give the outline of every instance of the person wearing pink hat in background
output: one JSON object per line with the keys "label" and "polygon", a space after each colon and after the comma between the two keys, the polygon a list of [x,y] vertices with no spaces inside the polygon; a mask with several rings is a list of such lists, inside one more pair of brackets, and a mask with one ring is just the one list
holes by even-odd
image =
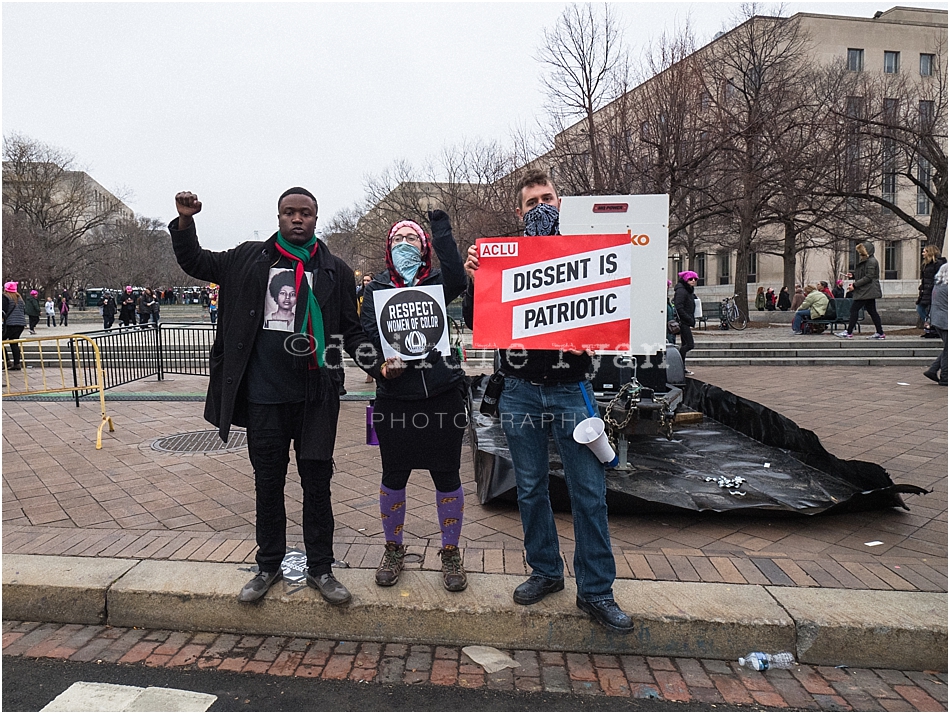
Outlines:
{"label": "person wearing pink hat in background", "polygon": [[132,290],[132,286],[125,286],[125,290],[123,295],[120,299],[120,311],[119,316],[120,326],[125,326],[134,325],[136,321],[135,316],[135,299]]}
{"label": "person wearing pink hat in background", "polygon": [[674,289],[674,298],[673,303],[680,325],[681,346],[679,347],[683,360],[685,374],[689,376],[694,373],[685,368],[687,353],[694,348],[694,342],[691,330],[695,325],[695,309],[694,290],[698,280],[698,274],[690,270],[678,273],[679,278]]}
{"label": "person wearing pink hat in background", "polygon": [[[3,319],[2,340],[18,340],[27,324],[27,318],[25,312],[25,302],[18,292],[18,283],[13,281],[5,282],[2,303],[2,313]],[[8,366],[9,370],[21,370],[21,350],[19,344],[11,344],[12,362]]]}
{"label": "person wearing pink hat in background", "polygon": [[35,329],[40,319],[41,310],[38,298],[38,290],[31,290],[28,297],[24,298],[25,306],[25,313],[29,322],[29,328],[30,334],[35,335],[36,333]]}

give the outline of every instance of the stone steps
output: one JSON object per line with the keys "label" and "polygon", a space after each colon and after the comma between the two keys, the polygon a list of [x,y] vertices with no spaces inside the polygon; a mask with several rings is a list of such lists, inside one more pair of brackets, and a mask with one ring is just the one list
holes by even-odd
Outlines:
{"label": "stone steps", "polygon": [[[700,333],[695,348],[689,354],[689,366],[732,366],[749,365],[772,366],[811,366],[815,365],[842,366],[909,366],[926,368],[939,354],[942,348],[940,341],[915,338],[893,338],[889,340],[867,340],[857,336],[851,340],[845,340],[826,335],[806,336],[785,340],[716,341],[703,339]],[[491,365],[493,351],[468,348],[466,352],[467,361]]]}

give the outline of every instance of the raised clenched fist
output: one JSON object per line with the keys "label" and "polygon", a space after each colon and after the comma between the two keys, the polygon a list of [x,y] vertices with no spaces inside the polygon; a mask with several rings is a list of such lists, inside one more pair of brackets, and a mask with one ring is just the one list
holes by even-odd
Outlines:
{"label": "raised clenched fist", "polygon": [[176,208],[179,216],[189,218],[201,211],[202,205],[196,194],[187,191],[183,191],[176,194],[175,198]]}

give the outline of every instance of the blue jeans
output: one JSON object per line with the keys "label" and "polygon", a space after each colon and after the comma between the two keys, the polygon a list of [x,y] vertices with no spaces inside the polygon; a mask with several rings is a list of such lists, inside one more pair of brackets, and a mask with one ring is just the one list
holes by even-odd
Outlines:
{"label": "blue jeans", "polygon": [[802,324],[806,318],[810,317],[810,309],[805,309],[796,311],[793,321],[792,326],[792,330],[799,333],[802,329]]}
{"label": "blue jeans", "polygon": [[[559,541],[549,495],[549,435],[553,435],[562,462],[572,510],[575,546],[574,567],[578,596],[589,603],[613,598],[612,585],[616,575],[607,522],[605,467],[587,446],[576,443],[572,435],[574,427],[589,415],[577,381],[539,386],[518,378],[506,377],[504,389],[499,401],[501,423],[506,436],[516,477],[518,501],[523,528],[526,557],[533,574],[551,579],[563,578],[564,563],[560,555]],[[594,399],[590,382],[584,384],[592,404]]]}

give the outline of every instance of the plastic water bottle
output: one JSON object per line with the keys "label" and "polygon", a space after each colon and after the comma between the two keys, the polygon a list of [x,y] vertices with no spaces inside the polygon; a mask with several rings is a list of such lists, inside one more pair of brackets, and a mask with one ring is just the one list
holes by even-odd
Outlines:
{"label": "plastic water bottle", "polygon": [[793,654],[789,652],[782,652],[775,654],[769,654],[761,652],[752,652],[744,657],[740,657],[738,661],[740,666],[744,666],[754,670],[761,671],[772,669],[789,669],[794,665],[795,661]]}

